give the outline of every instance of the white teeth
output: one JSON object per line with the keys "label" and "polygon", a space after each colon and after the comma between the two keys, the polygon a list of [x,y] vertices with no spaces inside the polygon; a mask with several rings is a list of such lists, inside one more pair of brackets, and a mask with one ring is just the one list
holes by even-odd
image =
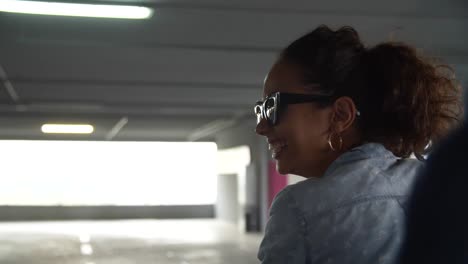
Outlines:
{"label": "white teeth", "polygon": [[287,145],[283,143],[279,143],[277,144],[270,144],[269,146],[269,150],[272,151],[272,158],[276,159],[279,155],[281,152]]}
{"label": "white teeth", "polygon": [[282,149],[281,147],[281,149],[273,150],[272,153],[272,157],[273,159],[277,159],[278,158],[280,153],[281,153]]}
{"label": "white teeth", "polygon": [[276,152],[272,152],[271,158],[272,157],[274,159],[276,159],[278,157],[278,153]]}

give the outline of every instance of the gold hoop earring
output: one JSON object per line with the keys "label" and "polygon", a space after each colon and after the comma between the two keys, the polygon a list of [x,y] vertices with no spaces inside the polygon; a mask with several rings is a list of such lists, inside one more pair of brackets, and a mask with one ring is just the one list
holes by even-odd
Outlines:
{"label": "gold hoop earring", "polygon": [[330,134],[328,138],[328,143],[331,150],[335,152],[343,150],[342,149],[343,145],[343,141],[342,137],[338,134],[337,134],[339,138],[339,147],[338,149],[333,146],[332,139],[334,133],[333,132],[331,133]]}

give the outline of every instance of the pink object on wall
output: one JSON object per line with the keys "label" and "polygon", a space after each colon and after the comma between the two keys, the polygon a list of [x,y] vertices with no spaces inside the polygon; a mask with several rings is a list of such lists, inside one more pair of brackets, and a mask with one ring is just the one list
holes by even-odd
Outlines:
{"label": "pink object on wall", "polygon": [[276,168],[276,162],[274,161],[269,161],[268,172],[268,202],[269,208],[270,208],[274,198],[278,192],[280,192],[283,188],[287,186],[287,176],[279,173]]}

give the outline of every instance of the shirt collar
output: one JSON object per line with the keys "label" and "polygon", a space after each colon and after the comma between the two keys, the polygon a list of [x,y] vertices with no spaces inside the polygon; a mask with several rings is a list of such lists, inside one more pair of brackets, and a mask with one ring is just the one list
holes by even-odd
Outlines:
{"label": "shirt collar", "polygon": [[378,143],[366,143],[356,147],[346,152],[341,155],[334,161],[333,161],[324,174],[323,177],[324,178],[331,174],[339,167],[346,164],[361,160],[372,158],[390,158],[397,159],[397,157],[393,155],[393,153],[385,148],[382,144]]}

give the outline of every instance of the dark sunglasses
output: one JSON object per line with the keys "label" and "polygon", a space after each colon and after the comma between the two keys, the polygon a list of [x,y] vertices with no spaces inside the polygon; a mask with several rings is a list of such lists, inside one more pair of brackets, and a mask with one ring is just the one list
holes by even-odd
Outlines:
{"label": "dark sunglasses", "polygon": [[328,95],[318,95],[302,94],[284,93],[276,92],[267,97],[264,101],[260,101],[256,102],[254,109],[255,114],[257,119],[257,125],[261,120],[262,118],[267,120],[269,124],[273,126],[277,124],[280,113],[284,110],[287,105],[292,104],[296,104],[314,102],[327,103],[331,102],[333,97]]}

